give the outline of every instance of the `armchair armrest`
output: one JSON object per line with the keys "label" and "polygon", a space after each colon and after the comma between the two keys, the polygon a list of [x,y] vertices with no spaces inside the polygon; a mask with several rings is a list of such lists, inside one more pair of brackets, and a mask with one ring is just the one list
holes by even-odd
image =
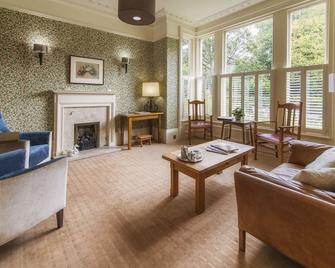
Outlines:
{"label": "armchair armrest", "polygon": [[47,131],[48,132],[36,132],[20,133],[20,139],[25,140],[29,140],[31,146],[38,145],[47,144],[51,145],[51,132]]}
{"label": "armchair armrest", "polygon": [[5,133],[0,133],[0,142],[14,141],[18,141],[19,139],[19,132],[7,132]]}
{"label": "armchair armrest", "polygon": [[25,152],[25,168],[28,168],[29,166],[29,159],[30,145],[30,141],[22,140],[16,140],[14,141],[0,142],[0,154],[8,153],[12,151],[23,149]]}
{"label": "armchair armrest", "polygon": [[304,141],[295,140],[290,142],[290,153],[288,161],[290,163],[306,166],[312,162],[320,155],[325,151],[331,148],[333,148],[333,146],[329,145],[321,144],[305,141]]}

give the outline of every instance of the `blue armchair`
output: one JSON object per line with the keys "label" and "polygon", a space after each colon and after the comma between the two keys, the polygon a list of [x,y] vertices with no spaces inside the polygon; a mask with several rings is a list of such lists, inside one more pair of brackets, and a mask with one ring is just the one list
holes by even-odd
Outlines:
{"label": "blue armchair", "polygon": [[[51,159],[52,139],[52,132],[39,132],[19,133],[17,138],[17,135],[13,135],[12,141],[17,140],[29,141],[30,145],[28,150],[29,152],[29,166],[30,168],[42,163],[49,161]],[[2,136],[6,137],[6,142],[10,141],[10,134],[12,133],[8,127],[1,113],[0,114],[0,142]]]}

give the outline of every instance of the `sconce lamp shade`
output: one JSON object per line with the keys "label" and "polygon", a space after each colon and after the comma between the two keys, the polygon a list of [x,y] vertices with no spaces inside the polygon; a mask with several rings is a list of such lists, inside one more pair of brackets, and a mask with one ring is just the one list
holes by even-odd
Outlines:
{"label": "sconce lamp shade", "polygon": [[147,25],[152,24],[155,20],[155,13],[156,5],[155,0],[119,0],[118,3],[118,16],[120,20],[128,24],[135,25]]}
{"label": "sconce lamp shade", "polygon": [[160,96],[159,87],[159,83],[157,82],[144,82],[142,86],[142,96],[145,97],[156,97]]}
{"label": "sconce lamp shade", "polygon": [[331,73],[330,75],[329,73],[329,92],[335,92],[335,73]]}

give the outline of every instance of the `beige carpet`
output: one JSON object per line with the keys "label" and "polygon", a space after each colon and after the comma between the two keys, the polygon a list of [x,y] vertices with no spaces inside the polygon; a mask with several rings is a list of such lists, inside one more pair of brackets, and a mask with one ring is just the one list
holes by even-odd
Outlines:
{"label": "beige carpet", "polygon": [[[247,251],[245,255],[238,253],[237,223],[233,173],[239,166],[235,166],[206,180],[206,211],[197,217],[194,212],[194,181],[182,174],[180,178],[180,195],[174,199],[169,198],[169,164],[160,158],[163,152],[175,150],[179,146],[155,145],[140,148],[136,147],[131,151],[126,151],[71,162],[69,170],[68,193],[68,203],[65,213],[65,227],[57,231],[55,217],[50,218],[10,243],[0,247],[0,267],[268,267],[298,267],[293,263],[276,251],[249,235],[247,237]],[[274,159],[263,156],[256,165],[269,169],[277,164]]]}

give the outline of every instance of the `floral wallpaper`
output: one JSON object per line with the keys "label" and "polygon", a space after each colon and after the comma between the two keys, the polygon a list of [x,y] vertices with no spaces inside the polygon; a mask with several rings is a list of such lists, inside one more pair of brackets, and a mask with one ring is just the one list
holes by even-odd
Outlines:
{"label": "floral wallpaper", "polygon": [[154,43],[154,76],[156,80],[160,82],[160,89],[162,97],[157,99],[156,102],[158,103],[161,110],[164,111],[163,124],[164,128],[168,129],[177,128],[178,126],[178,105],[179,71],[178,73],[179,65],[179,41],[175,39],[171,38],[164,38]]}
{"label": "floral wallpaper", "polygon": [[[17,131],[53,130],[53,91],[68,90],[74,91],[111,92],[116,95],[117,105],[116,109],[118,114],[142,109],[146,99],[141,97],[141,89],[142,81],[150,81],[154,79],[153,62],[153,43],[139,40],[101,31],[48,19],[0,8],[0,23],[1,27],[0,38],[1,55],[0,60],[0,109],[3,113],[10,128]],[[104,85],[100,86],[88,85],[79,85],[69,84],[69,61],[70,55],[89,57],[104,59]],[[49,53],[45,56],[43,65],[40,67],[38,59],[32,52],[33,43],[40,43],[49,45]],[[126,75],[120,65],[121,56],[127,56],[131,59],[127,74]],[[163,110],[165,100],[161,100]]]}

